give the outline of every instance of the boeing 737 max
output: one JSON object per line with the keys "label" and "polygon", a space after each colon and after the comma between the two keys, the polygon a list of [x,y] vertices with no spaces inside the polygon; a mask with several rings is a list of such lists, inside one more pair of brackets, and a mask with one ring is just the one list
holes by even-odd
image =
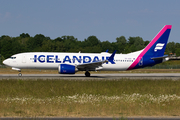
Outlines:
{"label": "boeing 737 max", "polygon": [[[73,53],[51,52],[37,52],[21,53],[13,55],[9,58],[3,61],[3,64],[12,67],[13,70],[17,70],[21,73],[21,69],[57,69],[59,74],[74,74],[78,71],[86,71],[85,74],[88,78],[90,75],[89,71],[120,71],[129,70],[146,67],[147,66],[152,66],[159,63],[169,60],[168,56],[164,56],[164,52],[167,44],[168,39],[171,29],[172,25],[165,25],[162,29],[146,47],[142,50],[135,52],[134,52],[127,54],[115,54],[116,52],[115,50],[112,55],[106,52],[98,53]],[[19,73],[19,77],[23,74]]]}

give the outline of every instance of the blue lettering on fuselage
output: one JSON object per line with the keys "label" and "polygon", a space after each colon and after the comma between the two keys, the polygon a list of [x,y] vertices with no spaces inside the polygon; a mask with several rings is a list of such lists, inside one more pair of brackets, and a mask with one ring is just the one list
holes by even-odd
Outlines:
{"label": "blue lettering on fuselage", "polygon": [[55,63],[61,63],[61,61],[59,61],[59,59],[57,55],[56,55],[55,59]]}
{"label": "blue lettering on fuselage", "polygon": [[[110,57],[106,57],[106,60],[110,59],[108,58]],[[105,63],[108,64],[108,62]]]}
{"label": "blue lettering on fuselage", "polygon": [[91,61],[91,57],[89,56],[83,56],[83,63],[90,63]]}
{"label": "blue lettering on fuselage", "polygon": [[81,57],[80,55],[78,59],[77,56],[73,56],[73,62],[74,64],[76,59],[80,64],[81,62]]}
{"label": "blue lettering on fuselage", "polygon": [[41,55],[38,57],[38,61],[42,63],[46,62],[45,61],[45,55]]}
{"label": "blue lettering on fuselage", "polygon": [[54,55],[47,55],[47,63],[54,63],[54,60],[53,62],[52,57],[54,57]]}
{"label": "blue lettering on fuselage", "polygon": [[37,62],[37,55],[34,55],[34,62]]}
{"label": "blue lettering on fuselage", "polygon": [[[60,59],[58,55],[41,55],[37,56],[39,55],[34,55],[34,63],[38,62],[42,63],[46,62],[47,63],[77,63],[75,62],[81,63],[85,63],[96,62],[100,61],[100,58],[97,56],[89,57],[91,56],[72,56],[72,58],[69,56],[68,55],[64,56],[63,60],[62,58]],[[106,60],[110,57],[105,56],[102,56],[102,61],[106,59]],[[108,64],[108,62],[105,63]]]}
{"label": "blue lettering on fuselage", "polygon": [[98,62],[99,60],[98,56],[95,56],[93,60],[93,62]]}
{"label": "blue lettering on fuselage", "polygon": [[66,61],[70,63],[71,63],[71,61],[69,57],[70,56],[65,56],[65,57],[63,61],[64,64]]}

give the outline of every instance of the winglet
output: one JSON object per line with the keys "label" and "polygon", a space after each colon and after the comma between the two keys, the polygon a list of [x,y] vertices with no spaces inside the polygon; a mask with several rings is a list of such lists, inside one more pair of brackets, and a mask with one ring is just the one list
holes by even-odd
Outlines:
{"label": "winglet", "polygon": [[113,64],[115,64],[114,59],[115,54],[117,50],[116,49],[108,59],[108,61],[112,63]]}
{"label": "winglet", "polygon": [[108,49],[106,51],[108,54]]}

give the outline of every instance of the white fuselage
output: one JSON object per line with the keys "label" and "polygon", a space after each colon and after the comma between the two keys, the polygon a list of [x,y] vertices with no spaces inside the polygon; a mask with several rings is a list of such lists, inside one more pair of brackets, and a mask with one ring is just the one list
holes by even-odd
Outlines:
{"label": "white fuselage", "polygon": [[[111,54],[105,52],[101,53],[69,53],[49,52],[31,52],[29,53],[22,53],[13,55],[11,58],[6,59],[3,63],[13,68],[24,69],[58,69],[59,64],[63,64],[76,65],[88,63],[105,60],[109,58]],[[116,70],[118,71],[123,70],[127,70],[129,66],[133,63],[138,56],[141,51],[137,51],[139,52],[136,52],[128,54],[117,54],[114,56],[114,60],[115,64],[113,64],[110,62],[105,63],[101,66],[95,69],[96,70]]]}

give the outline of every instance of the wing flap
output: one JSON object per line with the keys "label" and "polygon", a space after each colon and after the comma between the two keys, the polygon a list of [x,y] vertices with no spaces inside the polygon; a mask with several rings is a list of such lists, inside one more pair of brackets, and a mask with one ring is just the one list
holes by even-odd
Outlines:
{"label": "wing flap", "polygon": [[103,60],[105,61],[101,61],[89,63],[81,64],[77,65],[77,68],[93,68],[101,66],[103,63],[108,62],[108,60]]}

